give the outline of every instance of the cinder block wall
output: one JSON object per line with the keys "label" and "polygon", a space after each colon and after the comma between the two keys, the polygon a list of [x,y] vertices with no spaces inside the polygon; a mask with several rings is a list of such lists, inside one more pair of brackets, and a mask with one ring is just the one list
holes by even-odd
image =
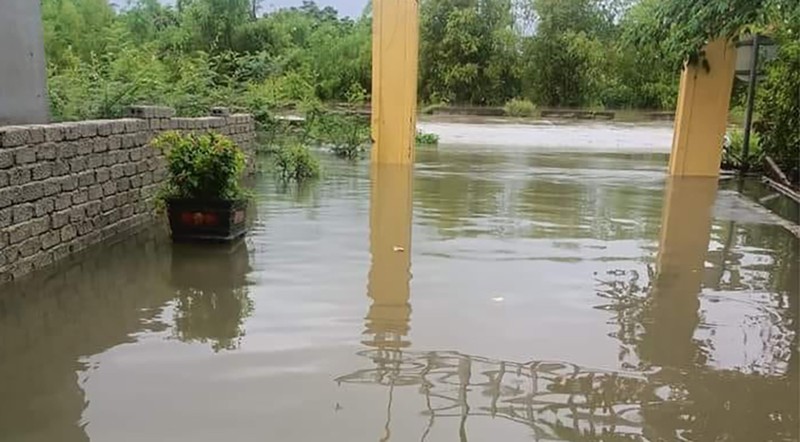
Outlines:
{"label": "cinder block wall", "polygon": [[171,130],[198,133],[213,131],[228,135],[246,152],[251,171],[255,150],[255,122],[250,114],[228,114],[225,109],[213,109],[215,116],[196,118],[174,118],[174,111],[168,108],[137,106],[129,111],[138,118],[85,121],[53,124],[0,127],[0,284],[17,279],[112,237],[122,234],[153,219],[156,194],[165,177],[165,164],[158,150],[148,144],[160,132]]}

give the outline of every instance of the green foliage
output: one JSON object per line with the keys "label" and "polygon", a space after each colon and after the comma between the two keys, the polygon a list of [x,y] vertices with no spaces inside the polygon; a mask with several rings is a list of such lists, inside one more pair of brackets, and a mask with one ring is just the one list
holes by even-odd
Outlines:
{"label": "green foliage", "polygon": [[504,109],[506,115],[514,117],[529,117],[533,115],[537,107],[529,100],[525,99],[520,99],[516,98],[509,101],[505,104]]}
{"label": "green foliage", "polygon": [[418,131],[415,137],[415,141],[417,145],[438,145],[439,141],[439,137],[437,134]]}
{"label": "green foliage", "polygon": [[329,147],[336,156],[352,160],[357,159],[364,150],[370,139],[370,127],[367,119],[356,114],[322,110],[317,110],[307,117],[307,124],[314,140]]}
{"label": "green foliage", "polygon": [[152,145],[161,150],[165,155],[169,175],[165,190],[165,196],[171,198],[181,198],[231,200],[242,198],[244,194],[240,184],[245,165],[245,155],[230,139],[220,134],[210,133],[203,135],[181,134],[173,130],[160,135],[153,140]]}
{"label": "green foliage", "polygon": [[767,77],[761,86],[761,94],[758,99],[759,111],[762,119],[756,127],[761,137],[765,154],[771,156],[794,183],[800,182],[800,34],[794,33],[794,40],[787,38],[783,40],[777,58],[767,69]]}
{"label": "green foliage", "polygon": [[274,154],[274,165],[279,178],[284,181],[292,181],[301,182],[313,178],[319,177],[321,168],[318,159],[311,154],[310,150],[307,146],[297,143],[282,145]]}
{"label": "green foliage", "polygon": [[750,170],[759,169],[764,157],[764,153],[758,132],[751,132],[749,151],[745,155],[744,142],[744,133],[742,129],[734,129],[727,133],[725,142],[723,146],[722,168],[730,170],[741,170],[746,166]]}

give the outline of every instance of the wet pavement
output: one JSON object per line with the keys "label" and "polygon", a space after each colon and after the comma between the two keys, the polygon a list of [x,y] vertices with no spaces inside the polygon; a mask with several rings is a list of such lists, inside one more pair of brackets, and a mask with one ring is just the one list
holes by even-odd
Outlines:
{"label": "wet pavement", "polygon": [[[354,165],[325,157],[323,180],[300,188],[279,186],[268,175],[257,178],[254,224],[245,242],[223,247],[172,245],[158,227],[94,252],[26,283],[0,288],[0,441],[310,441],[591,441],[629,440],[672,441],[798,441],[798,321],[800,241],[771,216],[711,179],[667,180],[663,127],[592,126],[573,143],[555,142],[537,130],[479,127],[436,123],[444,144],[436,148],[420,148],[415,169]],[[482,143],[457,144],[456,136],[483,133]],[[579,126],[552,129],[581,132]]]}

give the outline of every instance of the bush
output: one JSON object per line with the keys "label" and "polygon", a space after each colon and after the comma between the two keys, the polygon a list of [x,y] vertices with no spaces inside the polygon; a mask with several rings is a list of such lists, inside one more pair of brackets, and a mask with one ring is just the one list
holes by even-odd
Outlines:
{"label": "bush", "polygon": [[504,107],[506,115],[514,117],[528,117],[532,116],[536,108],[534,104],[530,101],[526,99],[513,99],[508,101]]}
{"label": "bush", "polygon": [[779,43],[778,58],[771,63],[767,70],[767,77],[760,89],[761,95],[758,100],[759,112],[762,120],[756,127],[760,134],[764,151],[777,162],[789,179],[795,183],[800,183],[800,114],[800,54],[800,41],[796,36],[794,41],[787,39]]}
{"label": "bush", "polygon": [[428,133],[420,131],[417,131],[415,139],[417,145],[437,145],[439,142],[439,135],[432,133]]}
{"label": "bush", "polygon": [[165,187],[164,197],[171,198],[234,200],[245,196],[240,184],[245,165],[245,155],[230,139],[220,134],[210,133],[203,135],[181,134],[172,130],[156,137],[152,144],[165,154],[169,176]]}
{"label": "bush", "polygon": [[725,141],[723,147],[722,168],[729,170],[741,170],[746,163],[751,170],[760,168],[764,155],[760,138],[757,132],[751,130],[750,147],[748,154],[745,157],[744,148],[744,134],[742,129],[733,129],[726,134]]}
{"label": "bush", "polygon": [[318,177],[320,173],[320,168],[319,161],[311,153],[307,146],[297,143],[293,144],[282,146],[276,151],[274,158],[274,164],[279,178],[284,181],[294,181],[301,182],[308,179]]}
{"label": "bush", "polygon": [[370,139],[370,128],[366,119],[358,115],[321,110],[317,111],[306,120],[312,137],[323,145],[328,146],[335,155],[341,158],[356,159],[364,150]]}

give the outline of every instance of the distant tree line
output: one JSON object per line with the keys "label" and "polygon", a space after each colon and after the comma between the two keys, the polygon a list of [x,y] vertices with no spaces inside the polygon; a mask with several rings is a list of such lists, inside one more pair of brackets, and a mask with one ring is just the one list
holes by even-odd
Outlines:
{"label": "distant tree line", "polygon": [[[771,65],[760,99],[760,123],[766,143],[781,146],[784,165],[797,155],[800,89],[800,1],[786,0],[421,0],[419,103],[501,106],[512,100],[527,100],[540,107],[572,107],[654,109],[674,110],[681,64],[698,61],[704,41],[721,36],[735,38],[747,31],[763,31],[775,36],[781,45],[778,60]],[[106,0],[42,0],[51,108],[55,119],[72,119],[118,115],[125,105],[136,102],[171,105],[184,115],[200,114],[213,104],[240,106],[259,112],[311,102],[322,103],[368,100],[371,83],[371,6],[358,18],[341,17],[336,10],[305,0],[301,6],[261,13],[260,0],[179,0],[173,8],[154,0],[132,0],[118,8]],[[732,105],[740,106],[744,96],[738,87]]]}

